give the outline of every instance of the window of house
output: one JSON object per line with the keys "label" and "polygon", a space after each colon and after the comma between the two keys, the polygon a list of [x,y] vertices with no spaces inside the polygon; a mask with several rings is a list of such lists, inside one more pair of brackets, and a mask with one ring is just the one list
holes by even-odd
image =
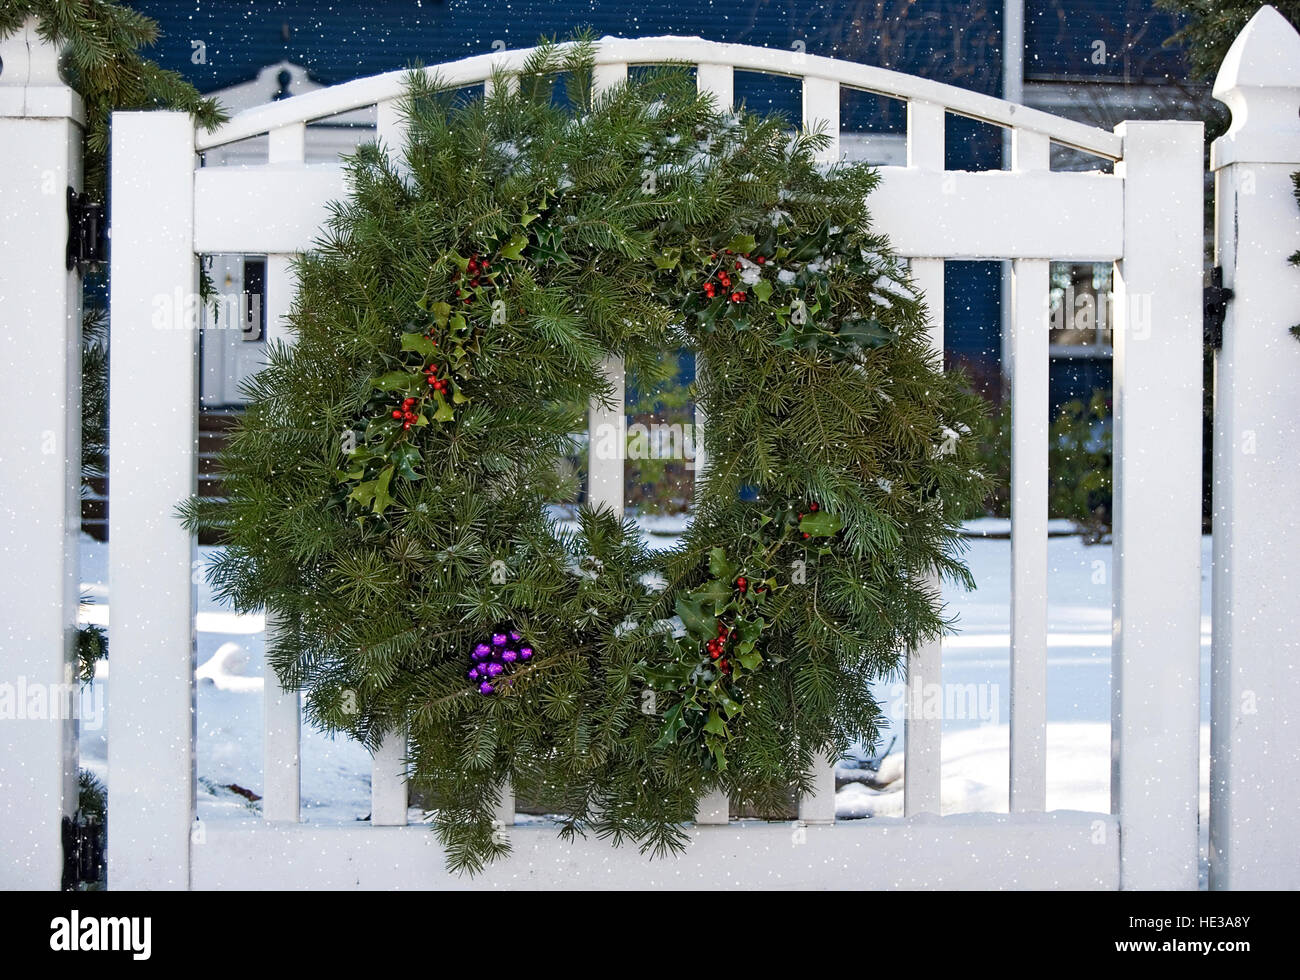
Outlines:
{"label": "window of house", "polygon": [[1112,286],[1112,266],[1108,263],[1053,263],[1051,267],[1051,282],[1049,298],[1051,356],[1110,357],[1112,352],[1113,295]]}

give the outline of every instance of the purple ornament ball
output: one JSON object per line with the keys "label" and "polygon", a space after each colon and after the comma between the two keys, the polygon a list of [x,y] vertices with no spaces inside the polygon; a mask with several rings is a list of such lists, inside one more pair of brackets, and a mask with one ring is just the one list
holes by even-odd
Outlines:
{"label": "purple ornament ball", "polygon": [[507,649],[502,654],[502,660],[508,663],[512,663],[516,661],[518,657],[517,651],[511,649]]}
{"label": "purple ornament ball", "polygon": [[524,647],[519,651],[521,659],[526,660],[530,659],[533,654],[533,651],[531,647]]}
{"label": "purple ornament ball", "polygon": [[479,687],[480,693],[487,695],[493,693],[494,689],[493,685],[485,680]]}

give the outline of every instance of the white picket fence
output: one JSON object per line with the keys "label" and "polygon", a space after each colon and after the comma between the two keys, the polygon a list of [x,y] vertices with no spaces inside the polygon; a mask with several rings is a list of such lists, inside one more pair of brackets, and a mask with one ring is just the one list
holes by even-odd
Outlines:
{"label": "white picket fence", "polygon": [[[294,291],[289,258],[310,246],[332,201],[347,194],[340,166],[303,163],[308,121],[376,105],[379,139],[398,149],[403,72],[366,78],[245,111],[213,133],[197,132],[183,113],[116,113],[113,123],[112,253],[110,886],[115,888],[302,887],[916,887],[1195,888],[1197,881],[1200,595],[1202,124],[1193,122],[1125,122],[1111,133],[986,96],[882,69],[791,52],[676,37],[600,41],[595,82],[602,89],[625,80],[629,66],[674,61],[696,65],[699,86],[731,104],[736,69],[801,78],[804,120],[833,134],[825,158],[837,159],[841,91],[858,89],[907,101],[907,166],[885,167],[871,210],[926,292],[940,348],[946,259],[1010,259],[1013,439],[1010,813],[940,816],[940,718],[909,717],[906,732],[905,817],[834,823],[834,770],[827,760],[794,825],[729,820],[725,798],[704,801],[685,856],[656,862],[597,841],[561,843],[547,825],[515,825],[512,800],[500,805],[515,854],[474,880],[446,876],[433,834],[408,819],[400,739],[375,754],[371,826],[318,826],[300,820],[299,701],[267,676],[263,819],[194,822],[194,542],[173,517],[196,483],[196,323],[152,324],[158,297],[192,297],[202,253],[266,253],[269,333],[278,337]],[[1234,109],[1234,129],[1214,147],[1221,210],[1219,258],[1235,294],[1219,366],[1215,640],[1213,881],[1225,886],[1298,884],[1300,680],[1285,666],[1298,647],[1281,612],[1300,533],[1278,509],[1294,499],[1294,374],[1300,350],[1285,328],[1300,317],[1300,276],[1283,261],[1300,243],[1285,198],[1300,157],[1300,37],[1268,7],[1239,37],[1214,92]],[[1046,812],[1048,297],[1050,260],[1114,262],[1115,522],[1111,813]],[[74,514],[75,433],[18,485],[12,465],[58,402],[75,416],[75,322],[63,317],[69,301],[0,368],[12,391],[41,393],[13,400],[27,430],[0,433],[6,511],[4,594],[19,674],[62,676],[76,577]],[[6,883],[56,884],[57,814],[67,811],[67,727],[1,724],[12,758],[0,759],[0,839],[33,855]],[[0,267],[20,261],[30,310],[74,292],[75,276],[54,276],[41,219],[54,205],[14,190],[51,152],[35,143],[42,126],[71,140],[79,120],[75,96],[33,117],[32,85],[20,97],[9,87],[14,40],[4,42],[0,124],[21,156],[1,163],[0,218],[21,213],[32,238],[0,243]],[[1013,153],[1009,171],[945,171],[944,123],[949,112],[1007,128]],[[489,85],[495,68],[518,69],[526,50],[473,57],[432,69],[456,86]],[[203,151],[265,134],[265,165],[201,167]],[[591,497],[622,510],[623,461],[592,457]],[[939,643],[908,653],[908,695],[941,679]],[[1114,162],[1114,173],[1051,171],[1053,142]],[[619,413],[592,407],[589,425],[620,424]],[[622,365],[611,360],[607,373],[621,391]],[[1249,429],[1251,453],[1233,451]],[[31,43],[32,61],[51,52]]]}

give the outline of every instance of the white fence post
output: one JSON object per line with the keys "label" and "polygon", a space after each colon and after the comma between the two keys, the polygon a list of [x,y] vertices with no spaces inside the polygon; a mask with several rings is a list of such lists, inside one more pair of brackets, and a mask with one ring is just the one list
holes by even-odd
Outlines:
{"label": "white fence post", "polygon": [[[14,710],[0,725],[0,887],[23,889],[59,889],[62,871],[61,819],[77,809],[77,721],[72,717],[79,693],[74,673],[79,578],[80,472],[80,374],[81,280],[65,267],[68,188],[81,189],[83,102],[59,77],[57,48],[38,38],[33,18],[0,43],[0,226],[0,330],[9,348],[0,360],[0,388],[6,395],[6,423],[0,430],[0,591],[4,598],[5,623],[0,635],[0,687],[6,690]],[[45,707],[38,712],[31,708],[35,697]]]}
{"label": "white fence post", "polygon": [[1203,168],[1203,125],[1199,122],[1125,122],[1115,129],[1123,140],[1123,158],[1115,172],[1124,179],[1123,259],[1115,264],[1114,449],[1114,532],[1111,810],[1119,816],[1122,888],[1134,889],[1194,889],[1198,868],[1198,801],[1202,361],[1201,298]]}
{"label": "white fence post", "polygon": [[110,421],[110,638],[113,706],[109,741],[110,790],[109,881],[113,889],[183,889],[189,886],[191,825],[194,813],[194,668],[195,542],[177,519],[177,507],[196,491],[198,266],[193,247],[194,128],[189,115],[175,112],[118,112],[112,118],[112,194]]}
{"label": "white fence post", "polygon": [[1300,270],[1288,266],[1287,257],[1300,248],[1300,212],[1292,195],[1291,174],[1300,169],[1300,35],[1275,9],[1263,6],[1233,43],[1218,75],[1212,94],[1232,109],[1232,127],[1213,144],[1211,166],[1216,178],[1216,262],[1223,267],[1225,285],[1234,290],[1216,363],[1211,776],[1210,803],[1210,887],[1240,889],[1300,889],[1300,647],[1294,620],[1300,526],[1295,519],[1300,405],[1300,341],[1287,332],[1300,318]]}

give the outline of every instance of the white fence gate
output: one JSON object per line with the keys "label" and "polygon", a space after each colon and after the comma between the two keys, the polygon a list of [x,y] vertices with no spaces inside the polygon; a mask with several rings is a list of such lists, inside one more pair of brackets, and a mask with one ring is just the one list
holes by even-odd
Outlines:
{"label": "white fence gate", "polygon": [[[599,42],[596,86],[617,85],[633,65],[681,61],[697,66],[698,85],[730,104],[736,69],[801,78],[805,122],[825,124],[834,137],[825,157],[837,160],[841,91],[854,88],[907,102],[907,164],[885,168],[871,204],[875,221],[910,263],[935,315],[933,342],[942,348],[943,268],[949,259],[1010,259],[1013,438],[1010,812],[940,817],[940,719],[907,719],[905,817],[834,823],[834,771],[827,761],[796,825],[729,821],[725,798],[705,801],[684,856],[655,862],[598,841],[562,843],[546,825],[514,825],[512,800],[501,802],[515,854],[473,880],[446,875],[440,848],[427,827],[408,826],[401,743],[386,745],[374,758],[371,826],[313,826],[299,816],[299,700],[266,677],[264,818],[194,823],[195,543],[173,516],[196,486],[196,323],[153,324],[158,297],[193,297],[201,253],[266,253],[268,330],[278,337],[293,294],[290,256],[311,246],[331,201],[348,193],[340,166],[303,163],[306,122],[377,105],[378,135],[390,149],[403,145],[395,105],[403,90],[403,72],[367,78],[247,110],[213,133],[198,133],[183,113],[118,113],[113,122],[111,569],[110,888],[304,887],[901,887],[1194,888],[1197,882],[1200,594],[1202,126],[1192,122],[1127,122],[1108,132],[933,81],[800,53],[666,36]],[[1111,813],[1046,812],[1048,300],[1050,260],[1114,262],[1115,522]],[[1266,151],[1270,194],[1300,159],[1296,112],[1300,38],[1267,7],[1240,38],[1216,89],[1238,117],[1217,162],[1221,186]],[[944,132],[948,112],[1008,128],[1013,160],[1007,171],[945,171]],[[1286,307],[1265,297],[1252,295],[1254,322],[1233,314],[1225,356],[1246,384],[1273,367],[1246,345],[1251,332],[1288,326]],[[457,87],[489,84],[494,68],[518,69],[527,51],[469,57],[434,70]],[[203,151],[265,133],[269,149],[263,166],[202,167]],[[1240,636],[1228,668],[1250,663],[1297,699],[1296,677],[1280,677],[1276,652]],[[1252,221],[1252,233],[1299,310],[1297,282],[1281,260],[1295,245],[1258,233],[1263,221],[1281,221],[1281,205]],[[593,498],[622,510],[622,461],[592,459],[589,481]],[[1114,173],[1053,172],[1048,155],[1053,142],[1114,162]],[[940,643],[908,654],[908,694],[940,679]],[[1296,730],[1269,716],[1270,774],[1297,744]],[[1295,490],[1277,478],[1252,493],[1251,474],[1241,474],[1227,504]],[[30,818],[5,811],[0,840],[39,840]],[[1274,569],[1237,555],[1237,592]],[[1267,840],[1296,840],[1296,816],[1272,816]],[[1218,777],[1229,796],[1248,776],[1226,756]],[[5,527],[6,546],[36,547],[35,529]],[[1254,410],[1256,430],[1282,432],[1282,420]],[[1279,348],[1271,356],[1294,371],[1299,353]],[[1255,117],[1265,96],[1292,108]],[[1244,832],[1227,826],[1218,844],[1224,853]],[[15,806],[7,768],[0,806]],[[1221,250],[1242,233],[1221,223]],[[1221,397],[1241,406],[1250,394],[1236,387]],[[1243,525],[1240,508],[1229,512],[1228,535]],[[619,421],[592,407],[591,426]],[[621,390],[622,365],[611,361],[608,374]],[[57,545],[44,526],[38,543],[47,552]],[[1232,751],[1248,754],[1233,722]],[[53,586],[57,568],[27,590]],[[1300,801],[1292,773],[1288,808]],[[50,884],[34,864],[28,880]]]}

